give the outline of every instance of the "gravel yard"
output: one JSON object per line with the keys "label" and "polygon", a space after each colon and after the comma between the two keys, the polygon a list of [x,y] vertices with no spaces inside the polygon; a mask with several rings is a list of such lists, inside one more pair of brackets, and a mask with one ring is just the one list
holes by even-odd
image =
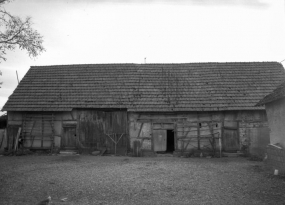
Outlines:
{"label": "gravel yard", "polygon": [[[124,204],[251,204],[285,204],[285,178],[269,175],[264,172],[262,162],[250,161],[244,158],[215,158],[211,159],[201,158],[185,158],[167,157],[145,158],[117,157],[73,156],[33,156],[5,157],[1,156],[0,161],[0,204],[25,204],[29,205],[36,204],[48,196],[52,198],[52,204]],[[60,202],[61,198],[67,198],[66,202]]]}

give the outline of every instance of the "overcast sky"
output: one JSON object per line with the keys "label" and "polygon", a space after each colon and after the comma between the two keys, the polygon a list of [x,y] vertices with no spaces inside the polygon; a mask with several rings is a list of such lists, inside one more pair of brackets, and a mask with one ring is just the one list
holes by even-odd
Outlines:
{"label": "overcast sky", "polygon": [[282,61],[285,57],[285,11],[284,0],[96,0],[15,0],[5,5],[6,10],[13,14],[24,18],[28,16],[32,17],[33,27],[44,36],[44,46],[47,50],[35,59],[30,59],[25,51],[19,50],[8,52],[7,61],[0,63],[3,84],[0,90],[0,107],[2,107],[17,85],[16,69],[21,80],[31,66],[38,65],[78,64],[113,63],[144,63],[144,57],[147,63],[176,63],[201,62]]}

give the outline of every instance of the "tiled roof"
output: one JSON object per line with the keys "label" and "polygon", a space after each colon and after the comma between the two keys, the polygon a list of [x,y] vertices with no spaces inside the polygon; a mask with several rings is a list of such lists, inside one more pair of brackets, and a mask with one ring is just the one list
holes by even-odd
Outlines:
{"label": "tiled roof", "polygon": [[263,105],[267,103],[269,103],[273,101],[278,100],[282,98],[285,98],[285,81],[277,87],[273,92],[266,96],[261,100],[258,102],[257,106]]}
{"label": "tiled roof", "polygon": [[110,64],[76,65],[38,66],[32,66],[2,109],[8,111],[66,111],[75,108],[125,108],[131,111],[201,111],[265,109],[262,107],[254,107],[255,104],[266,95],[270,93],[274,88],[284,80],[284,68],[280,63],[274,62],[247,62],[243,63],[198,63],[176,64]]}

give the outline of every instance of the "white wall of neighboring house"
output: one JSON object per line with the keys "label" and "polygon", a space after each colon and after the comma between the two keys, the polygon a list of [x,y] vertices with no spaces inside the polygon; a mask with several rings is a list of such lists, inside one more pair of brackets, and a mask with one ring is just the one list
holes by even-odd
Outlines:
{"label": "white wall of neighboring house", "polygon": [[271,102],[267,104],[266,105],[266,112],[267,114],[270,131],[270,143],[273,144],[279,143],[284,149],[285,147],[285,98],[279,100]]}

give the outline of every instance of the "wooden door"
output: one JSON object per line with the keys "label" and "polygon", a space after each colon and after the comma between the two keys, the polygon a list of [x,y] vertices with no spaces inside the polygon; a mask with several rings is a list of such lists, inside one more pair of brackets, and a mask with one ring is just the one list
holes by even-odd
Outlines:
{"label": "wooden door", "polygon": [[61,148],[66,149],[72,149],[76,148],[76,127],[65,127],[64,130],[64,134],[62,138],[61,139]]}
{"label": "wooden door", "polygon": [[238,131],[239,127],[239,125],[237,121],[233,120],[227,120],[229,121],[224,121],[223,126],[222,146],[223,151],[228,152],[235,152],[239,150],[240,150],[239,137]]}
{"label": "wooden door", "polygon": [[229,152],[234,152],[239,150],[240,149],[239,142],[238,131],[235,129],[226,129],[225,127],[223,135],[223,143],[222,147],[224,151]]}
{"label": "wooden door", "polygon": [[154,147],[154,151],[166,151],[166,130],[153,130],[153,139]]}

